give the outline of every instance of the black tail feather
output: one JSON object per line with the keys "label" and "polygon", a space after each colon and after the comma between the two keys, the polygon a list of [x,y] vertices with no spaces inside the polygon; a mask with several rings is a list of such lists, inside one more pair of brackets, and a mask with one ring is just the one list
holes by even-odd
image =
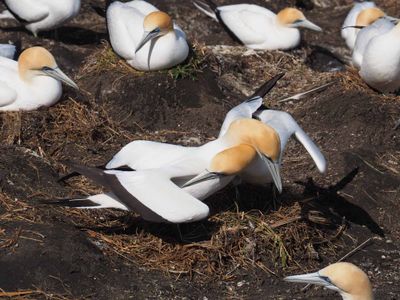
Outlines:
{"label": "black tail feather", "polygon": [[67,207],[75,208],[84,207],[96,207],[100,206],[99,204],[92,201],[88,199],[59,199],[57,200],[41,200],[40,202],[41,204],[52,205]]}
{"label": "black tail feather", "polygon": [[279,79],[281,79],[285,74],[286,73],[281,73],[273,77],[256,90],[249,98],[250,99],[257,97],[261,97],[262,98],[275,86]]}

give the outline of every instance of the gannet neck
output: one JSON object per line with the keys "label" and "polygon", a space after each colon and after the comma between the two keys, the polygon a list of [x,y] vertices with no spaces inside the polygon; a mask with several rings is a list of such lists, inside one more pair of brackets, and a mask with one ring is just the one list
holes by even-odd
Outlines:
{"label": "gannet neck", "polygon": [[283,26],[289,26],[299,20],[305,20],[305,17],[303,13],[297,9],[295,8],[284,8],[286,9],[282,9],[277,15],[278,24],[282,25]]}
{"label": "gannet neck", "polygon": [[209,171],[219,173],[226,175],[235,175],[239,173],[247,167],[252,161],[255,157],[257,153],[255,149],[251,146],[246,144],[240,144],[240,145],[230,148],[218,153],[212,160],[210,166]]}
{"label": "gannet neck", "polygon": [[40,47],[31,47],[22,52],[18,60],[18,69],[20,78],[25,81],[30,81],[37,73],[39,71],[46,67],[51,68],[57,68],[57,64],[52,54],[44,48]]}
{"label": "gannet neck", "polygon": [[280,137],[279,136],[275,129],[265,124],[258,120],[252,119],[240,119],[233,122],[229,127],[226,135],[228,139],[234,141],[238,144],[245,144],[253,146],[256,150],[260,152],[273,161],[278,162],[280,157],[281,149]]}
{"label": "gannet neck", "polygon": [[373,300],[372,287],[367,275],[359,268],[353,264],[344,262],[341,262],[330,265],[319,272],[320,276],[324,276],[328,278],[332,283],[338,289],[343,299],[348,300]]}
{"label": "gannet neck", "polygon": [[174,31],[173,27],[173,23],[172,19],[167,13],[159,11],[156,11],[151,13],[146,16],[143,23],[144,31],[148,32],[152,32],[154,30],[158,29],[162,32],[172,32]]}
{"label": "gannet neck", "polygon": [[367,26],[373,23],[380,18],[385,16],[385,13],[380,9],[376,7],[373,7],[362,10],[357,17],[356,22],[356,26]]}

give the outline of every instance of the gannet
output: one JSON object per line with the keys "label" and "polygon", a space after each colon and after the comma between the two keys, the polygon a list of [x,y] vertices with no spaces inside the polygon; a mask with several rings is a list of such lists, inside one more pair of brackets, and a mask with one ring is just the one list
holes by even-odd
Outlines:
{"label": "gannet", "polygon": [[152,5],[142,0],[136,0],[124,3],[117,1],[110,4],[107,10],[107,22],[111,45],[115,52],[123,58],[133,67],[138,70],[149,71],[167,69],[183,62],[187,57],[189,52],[189,48],[186,40],[186,36],[179,26],[175,25],[169,15],[160,11]]}
{"label": "gannet", "polygon": [[38,32],[54,29],[60,26],[77,15],[80,9],[81,4],[81,0],[5,0],[4,3],[6,5],[7,9],[0,14],[0,19],[5,19],[14,18],[24,25],[26,29],[32,32],[34,36],[37,36]]}
{"label": "gannet", "polygon": [[373,300],[372,287],[367,275],[359,268],[351,263],[344,262],[340,262],[331,265],[317,272],[307,274],[284,277],[284,280],[290,282],[307,283],[321,285],[327,288],[338,292],[344,300]]}
{"label": "gannet", "polygon": [[395,92],[400,89],[400,23],[389,31],[371,38],[365,49],[359,73],[361,77],[368,85],[377,90],[384,93]]}
{"label": "gannet", "polygon": [[[276,162],[280,152],[280,144],[279,137],[273,128],[255,119],[240,119],[233,122],[223,136],[217,139],[186,153],[172,162],[160,168],[132,171],[123,171],[105,170],[74,165],[72,169],[109,189],[112,192],[88,197],[84,199],[62,200],[54,203],[68,206],[84,208],[116,208],[124,210],[130,210],[140,214],[145,220],[156,222],[182,223],[198,221],[207,217],[209,213],[209,207],[201,201],[227,185],[238,174],[243,170],[258,156],[263,156],[262,160],[268,170],[273,174],[278,174]],[[208,170],[213,176],[185,186],[186,182],[204,171]],[[274,178],[275,183],[279,186],[281,177]]]}
{"label": "gannet", "polygon": [[0,111],[34,110],[42,106],[50,106],[58,101],[62,93],[61,81],[68,85],[78,89],[77,85],[60,70],[52,54],[42,47],[32,47],[23,51],[19,57],[18,62],[4,57],[0,57]]}
{"label": "gannet", "polygon": [[219,22],[228,32],[233,37],[247,47],[253,49],[264,49],[268,50],[285,49],[290,49],[299,45],[300,41],[300,33],[298,28],[302,27],[317,31],[323,31],[320,27],[307,20],[302,12],[294,8],[286,8],[282,10],[277,14],[261,6],[250,4],[242,4],[222,6],[217,6],[210,0],[206,0],[207,4],[201,1],[196,0],[192,2],[197,8],[208,16]]}
{"label": "gannet", "polygon": [[[364,2],[359,2],[355,3],[352,9],[351,9],[346,17],[342,26],[341,33],[342,38],[345,39],[346,45],[351,49],[353,49],[359,29],[353,27],[357,25],[356,25],[358,15],[365,9],[372,8],[376,7],[375,3],[370,1],[366,1]],[[359,20],[359,26],[364,26],[361,24],[362,20]],[[368,25],[370,24],[365,24]]]}
{"label": "gannet", "polygon": [[380,9],[376,8],[369,8],[364,10],[359,14],[357,19],[356,26],[364,27],[358,32],[353,50],[352,56],[352,60],[353,64],[356,68],[360,68],[363,59],[363,55],[366,48],[370,40],[376,36],[383,34],[391,30],[395,26],[394,22],[394,18],[389,17],[384,14]]}

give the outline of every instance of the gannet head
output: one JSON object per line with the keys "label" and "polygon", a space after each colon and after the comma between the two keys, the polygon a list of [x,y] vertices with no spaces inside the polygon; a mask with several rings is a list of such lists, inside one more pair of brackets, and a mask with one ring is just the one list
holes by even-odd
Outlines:
{"label": "gannet head", "polygon": [[144,20],[143,26],[144,30],[144,34],[142,39],[136,48],[135,52],[137,52],[149,41],[153,39],[163,35],[173,30],[173,22],[170,16],[166,13],[160,11],[156,11],[147,15]]}
{"label": "gannet head", "polygon": [[376,7],[371,7],[373,8],[368,8],[361,11],[358,15],[356,19],[356,26],[360,27],[364,27],[369,25],[373,23],[380,18],[385,16],[385,13],[380,9]]}
{"label": "gannet head", "polygon": [[210,164],[209,171],[213,173],[218,173],[230,176],[231,175],[235,175],[239,173],[247,167],[255,157],[257,153],[254,147],[246,144],[240,144],[240,145],[229,148],[215,155]]}
{"label": "gannet head", "polygon": [[287,27],[296,28],[301,27],[310,29],[316,31],[323,31],[320,27],[306,19],[306,18],[303,13],[299,10],[295,8],[286,8],[282,10],[277,14],[277,16],[278,22],[282,25]]}
{"label": "gannet head", "polygon": [[355,299],[369,300],[373,299],[371,284],[366,274],[359,268],[351,263],[340,262],[328,266],[318,272],[300,275],[286,277],[284,280],[290,282],[308,283],[321,285],[327,288],[338,292],[342,295],[343,299],[348,299],[357,300]]}
{"label": "gannet head", "polygon": [[231,123],[225,135],[220,138],[234,145],[234,146],[216,154],[211,161],[209,169],[190,180],[182,186],[185,187],[203,181],[217,178],[223,176],[230,176],[237,175],[247,167],[258,154],[267,168],[279,192],[282,192],[282,184],[280,174],[280,159],[281,147],[279,135],[273,128],[255,119],[240,119]]}
{"label": "gannet head", "polygon": [[258,120],[245,118],[237,120],[231,123],[226,134],[227,138],[239,144],[246,144],[254,147],[257,152],[260,156],[271,174],[273,180],[279,192],[282,192],[282,185],[280,173],[281,145],[279,134],[274,128]]}
{"label": "gannet head", "polygon": [[18,60],[18,64],[19,74],[20,78],[26,81],[30,81],[33,77],[38,76],[49,76],[57,80],[59,80],[72,87],[76,89],[79,89],[75,82],[74,82],[65,74],[60,70],[52,54],[43,47],[32,47],[23,51],[20,56]]}

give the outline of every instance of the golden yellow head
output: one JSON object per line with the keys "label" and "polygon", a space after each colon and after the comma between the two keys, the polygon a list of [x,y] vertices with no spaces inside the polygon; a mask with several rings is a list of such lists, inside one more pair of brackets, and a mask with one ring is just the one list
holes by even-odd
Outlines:
{"label": "golden yellow head", "polygon": [[240,119],[233,122],[230,126],[227,132],[228,137],[232,139],[235,143],[240,144],[246,144],[251,146],[269,158],[273,161],[277,162],[279,159],[281,151],[281,145],[279,136],[277,132],[271,127],[265,124],[258,120],[252,119]]}
{"label": "golden yellow head", "polygon": [[380,18],[385,16],[385,14],[381,9],[374,7],[370,8],[368,8],[361,11],[358,15],[356,21],[356,26],[367,26],[373,23]]}
{"label": "golden yellow head", "polygon": [[239,173],[247,167],[253,160],[257,153],[255,149],[251,145],[241,144],[240,145],[230,148],[218,153],[212,160],[210,166],[209,171],[223,174],[228,175],[234,175]]}
{"label": "golden yellow head", "polygon": [[19,71],[20,77],[26,78],[30,70],[31,71],[39,71],[46,67],[51,68],[56,68],[57,64],[53,56],[49,51],[42,47],[32,47],[23,51],[19,57],[18,61]]}
{"label": "golden yellow head", "polygon": [[306,19],[303,13],[299,10],[295,8],[284,8],[286,9],[282,9],[277,15],[278,21],[283,25],[289,25],[294,23],[297,21]]}
{"label": "golden yellow head", "polygon": [[144,30],[147,32],[151,32],[159,27],[160,31],[165,32],[173,30],[173,22],[170,16],[166,13],[160,11],[156,11],[147,15],[144,20]]}
{"label": "golden yellow head", "polygon": [[373,299],[372,290],[371,284],[366,274],[359,268],[353,264],[344,262],[341,262],[330,265],[323,269],[319,271],[319,275],[328,277],[333,284],[341,290],[350,295],[355,299],[369,300]]}

